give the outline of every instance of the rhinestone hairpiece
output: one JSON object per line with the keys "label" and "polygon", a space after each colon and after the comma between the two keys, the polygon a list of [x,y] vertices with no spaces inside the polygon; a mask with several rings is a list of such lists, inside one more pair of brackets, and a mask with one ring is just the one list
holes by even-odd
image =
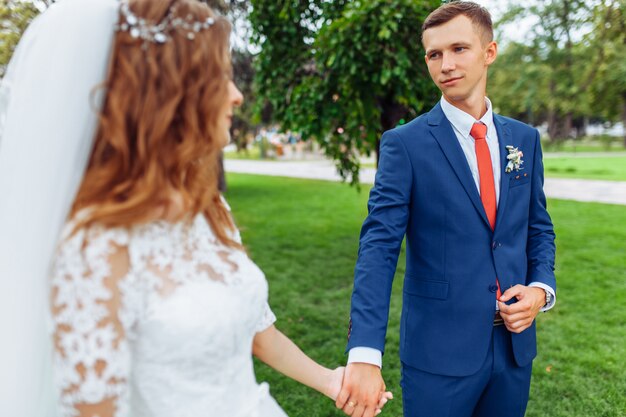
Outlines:
{"label": "rhinestone hairpiece", "polygon": [[189,40],[193,40],[198,32],[208,29],[215,23],[215,19],[210,17],[202,21],[194,20],[193,15],[188,15],[185,19],[176,15],[176,6],[171,7],[168,13],[162,21],[156,24],[152,24],[134,14],[130,9],[128,1],[122,0],[120,6],[120,10],[122,18],[122,22],[115,25],[115,31],[129,32],[131,37],[144,40],[144,42],[148,42],[162,44],[171,39],[167,32],[180,29],[187,32],[186,36]]}

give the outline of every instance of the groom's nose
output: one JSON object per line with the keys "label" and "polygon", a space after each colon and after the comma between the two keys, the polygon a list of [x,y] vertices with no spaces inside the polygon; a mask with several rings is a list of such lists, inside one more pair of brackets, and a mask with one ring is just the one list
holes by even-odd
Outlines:
{"label": "groom's nose", "polygon": [[456,68],[456,66],[454,58],[451,54],[445,52],[443,53],[442,54],[442,66],[441,68],[442,72],[446,73],[452,71]]}

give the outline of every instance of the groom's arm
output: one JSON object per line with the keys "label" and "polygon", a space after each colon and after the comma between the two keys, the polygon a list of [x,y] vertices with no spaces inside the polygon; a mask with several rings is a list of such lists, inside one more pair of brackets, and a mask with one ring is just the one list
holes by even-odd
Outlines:
{"label": "groom's arm", "polygon": [[336,403],[337,407],[343,409],[346,414],[370,417],[375,414],[375,405],[385,388],[381,373],[381,359],[384,348],[392,283],[403,238],[405,234],[409,216],[409,207],[412,183],[412,169],[407,150],[397,132],[389,131],[384,134],[381,140],[379,165],[374,186],[370,194],[368,205],[369,214],[362,227],[353,289],[348,347],[350,354],[342,388]]}
{"label": "groom's arm", "polygon": [[[554,273],[555,251],[555,235],[552,222],[547,210],[547,204],[545,194],[543,190],[544,175],[541,146],[538,133],[536,131],[533,158],[533,166],[529,212],[527,247],[528,273],[526,281],[528,286],[518,285],[507,290],[500,299],[499,308],[506,325],[510,331],[518,333],[530,327],[539,312],[549,310],[554,306],[556,299],[556,281]],[[514,297],[519,301],[510,305],[504,304]],[[550,301],[546,300],[546,293],[550,294]]]}
{"label": "groom's arm", "polygon": [[549,287],[556,296],[556,281],[554,272],[555,256],[556,249],[555,244],[555,236],[553,224],[547,210],[547,200],[543,189],[544,183],[544,174],[541,145],[538,132],[536,132],[533,160],[533,167],[529,213],[527,248],[528,269],[526,282],[532,285],[537,285],[545,289]]}
{"label": "groom's arm", "polygon": [[374,185],[370,193],[368,204],[368,215],[364,222],[361,230],[358,255],[354,275],[354,287],[352,292],[350,322],[347,350],[357,347],[365,347],[384,352],[385,339],[387,327],[392,284],[396,269],[399,254],[408,223],[412,183],[412,168],[408,153],[402,140],[393,129],[385,133],[381,139],[379,164]]}

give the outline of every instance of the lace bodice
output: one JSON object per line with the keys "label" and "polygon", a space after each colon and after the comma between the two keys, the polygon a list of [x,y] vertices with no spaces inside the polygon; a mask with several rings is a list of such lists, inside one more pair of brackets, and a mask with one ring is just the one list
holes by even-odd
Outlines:
{"label": "lace bodice", "polygon": [[204,217],[199,215],[191,223],[157,221],[130,229],[93,227],[79,231],[62,241],[53,269],[52,280],[52,314],[54,329],[56,384],[60,391],[60,416],[137,417],[239,417],[277,417],[285,415],[269,395],[266,384],[256,384],[251,356],[253,336],[269,326],[276,320],[267,303],[267,284],[263,274],[242,250],[227,247],[218,242]]}

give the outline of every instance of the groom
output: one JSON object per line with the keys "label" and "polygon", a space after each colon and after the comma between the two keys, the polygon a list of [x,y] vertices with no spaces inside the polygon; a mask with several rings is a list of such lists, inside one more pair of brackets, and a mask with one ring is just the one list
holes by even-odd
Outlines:
{"label": "groom", "polygon": [[498,55],[489,12],[475,3],[460,1],[445,4],[429,15],[421,30],[430,75],[443,94],[440,102],[428,113],[383,135],[375,184],[368,203],[369,214],[362,227],[352,300],[348,348],[349,356],[343,387],[335,405],[351,417],[373,417],[380,393],[386,389],[381,374],[381,357],[384,349],[392,282],[402,241],[406,235],[406,251],[400,345],[404,417],[523,417],[528,400],[532,363],[536,353],[535,316],[554,305],[556,284],[553,270],[555,250],[553,225],[547,212],[543,184],[542,155],[538,131],[522,123],[496,114],[486,94],[487,71]]}

